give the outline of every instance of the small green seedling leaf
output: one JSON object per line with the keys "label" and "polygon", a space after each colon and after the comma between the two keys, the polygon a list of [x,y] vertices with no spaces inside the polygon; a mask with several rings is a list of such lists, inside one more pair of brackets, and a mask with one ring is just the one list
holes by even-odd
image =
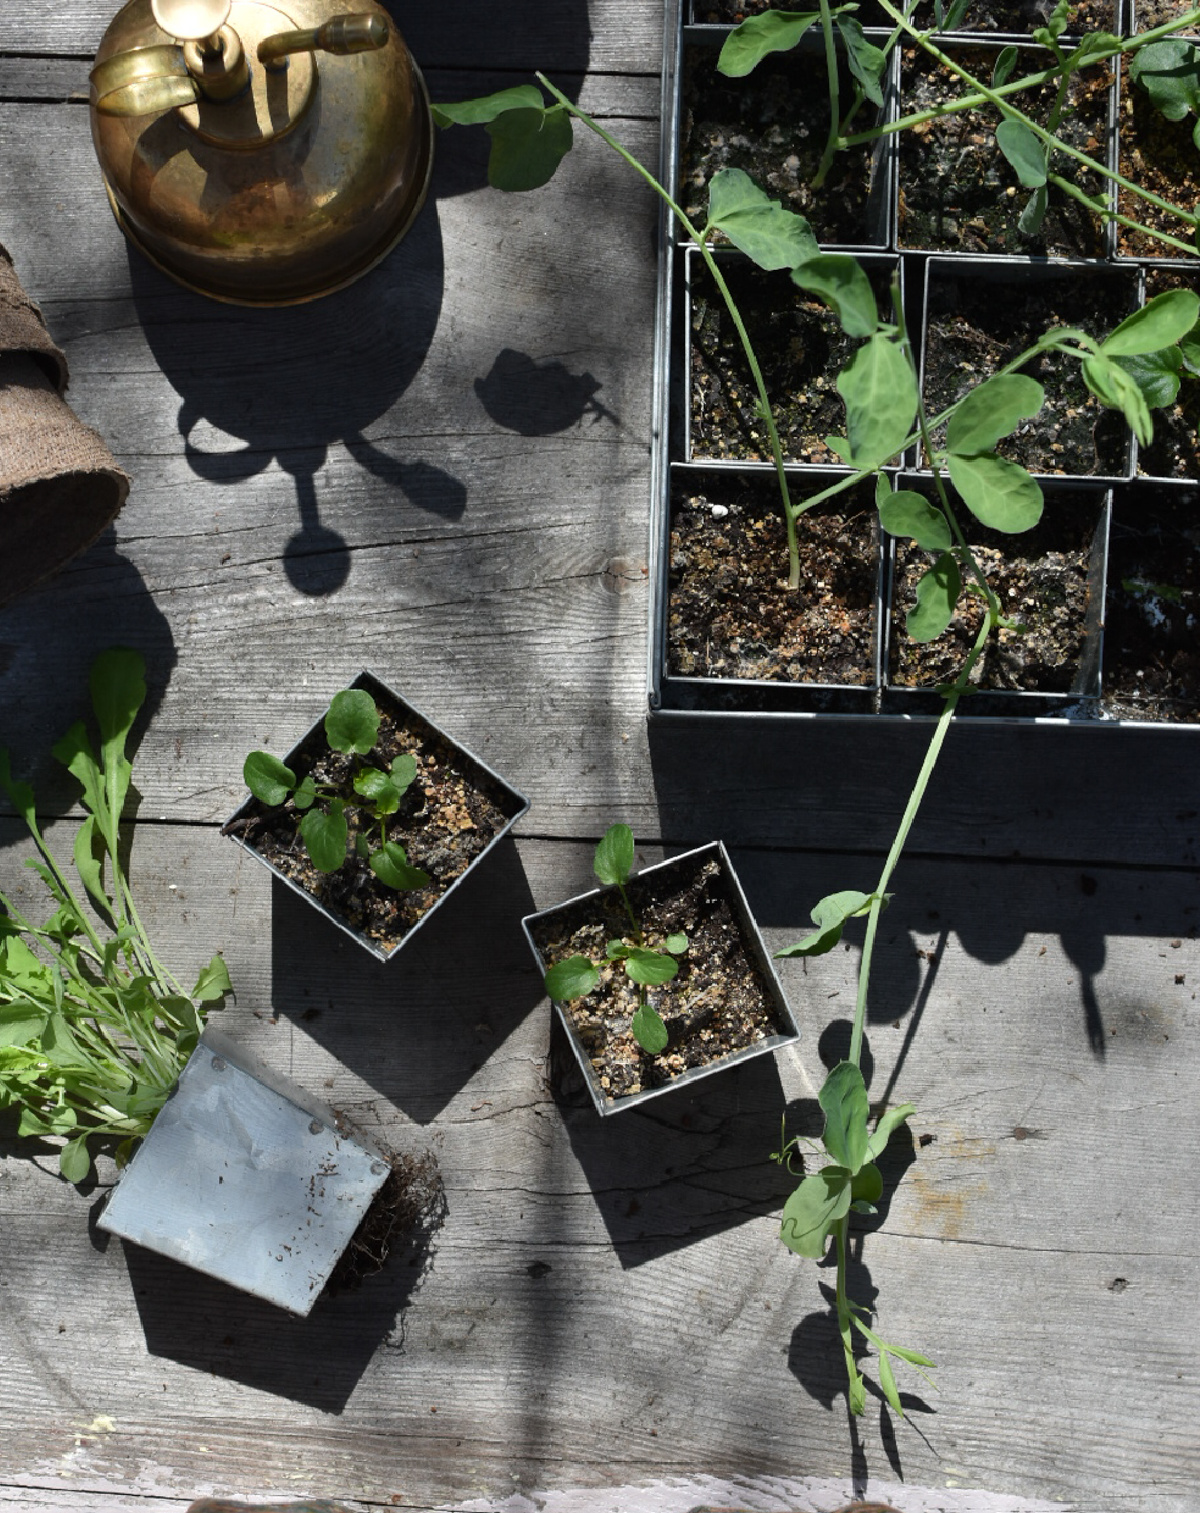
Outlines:
{"label": "small green seedling leaf", "polygon": [[665,950],[676,956],[686,953],[689,943],[687,935],[681,931],[667,936],[664,943]]}
{"label": "small green seedling leaf", "polygon": [[232,993],[232,985],[225,962],[219,954],[214,954],[208,965],[201,971],[190,996],[203,1002],[210,1002],[219,1000],[226,994]]}
{"label": "small green seedling leaf", "polygon": [[564,1002],[584,996],[594,990],[600,980],[600,972],[586,956],[575,955],[551,967],[545,974],[544,984],[548,997],[557,1002]]}
{"label": "small green seedling leaf", "polygon": [[827,954],[840,940],[845,923],[851,918],[869,912],[874,896],[854,890],[844,890],[821,899],[811,912],[810,917],[818,929],[797,943],[774,953],[777,958]]}
{"label": "small green seedling leaf", "polygon": [[594,873],[602,884],[608,886],[623,885],[630,875],[634,861],[634,838],[629,825],[618,823],[609,828],[596,847],[594,859]]}
{"label": "small green seedling leaf", "polygon": [[1023,235],[1032,236],[1037,234],[1042,225],[1048,205],[1048,189],[1044,186],[1036,189],[1024,207],[1018,221],[1018,229]]}
{"label": "small green seedling leaf", "polygon": [[488,166],[488,183],[494,187],[507,192],[519,192],[539,188],[550,180],[573,144],[571,118],[563,106],[556,105],[548,108],[511,110],[500,115],[486,126],[492,145]]}
{"label": "small green seedling leaf", "polygon": [[881,1351],[878,1358],[878,1367],[879,1385],[887,1401],[892,1408],[901,1418],[905,1416],[887,1351]]}
{"label": "small green seedling leaf", "polygon": [[1134,82],[1146,90],[1154,107],[1169,121],[1182,121],[1191,111],[1200,114],[1200,51],[1193,42],[1177,37],[1168,37],[1137,50],[1131,59],[1129,73]]}
{"label": "small green seedling leaf", "polygon": [[1118,357],[1113,360],[1136,382],[1149,409],[1163,408],[1173,403],[1178,396],[1183,366],[1183,354],[1178,346],[1172,346],[1157,352],[1127,357]]}
{"label": "small green seedling leaf", "polygon": [[972,0],[953,0],[949,10],[939,22],[939,30],[954,31],[958,29],[967,15]]}
{"label": "small green seedling leaf", "polygon": [[1106,355],[1100,354],[1085,358],[1082,364],[1082,375],[1089,390],[1107,407],[1121,411],[1143,445],[1149,445],[1153,438],[1153,424],[1145,398],[1137,382],[1123,367]]}
{"label": "small green seedling leaf", "polygon": [[642,1049],[652,1055],[657,1055],[666,1048],[669,1038],[665,1024],[654,1008],[647,1004],[642,1004],[635,1012],[631,1021],[631,1028],[635,1038]]}
{"label": "small green seedling leaf", "polygon": [[541,109],[544,105],[544,96],[535,85],[523,85],[506,89],[490,95],[462,102],[431,105],[431,114],[436,124],[443,128],[453,125],[486,124],[505,112],[515,109]]}
{"label": "small green seedling leaf", "polygon": [[1100,350],[1106,357],[1129,356],[1153,353],[1174,345],[1193,332],[1200,312],[1200,296],[1190,290],[1176,289],[1158,295],[1120,323],[1100,344]]}
{"label": "small green seedling leaf", "polygon": [[1018,464],[989,453],[976,456],[964,456],[951,452],[947,460],[947,467],[955,487],[970,510],[983,524],[1002,533],[1015,534],[1032,529],[1041,517],[1044,501],[1041,488],[1028,472]]}
{"label": "small green seedling leaf", "polygon": [[678,971],[678,964],[672,956],[633,946],[625,959],[625,971],[633,981],[643,986],[658,986],[674,978]]}
{"label": "small green seedling leaf", "polygon": [[310,773],[306,774],[297,787],[293,796],[293,802],[296,809],[302,811],[310,807],[315,800],[317,795],[316,785]]}
{"label": "small green seedling leaf", "polygon": [[1065,30],[1068,24],[1073,0],[1058,0],[1045,27],[1040,27],[1033,30],[1032,37],[1040,46],[1050,47]]}
{"label": "small green seedling leaf", "polygon": [[59,1155],[59,1165],[62,1176],[70,1183],[79,1183],[85,1180],[90,1172],[92,1163],[86,1144],[86,1133],[77,1136],[64,1146]]}
{"label": "small green seedling leaf", "polygon": [[845,46],[847,62],[852,75],[861,86],[863,93],[870,102],[878,106],[883,106],[882,78],[887,64],[887,54],[866,39],[861,23],[849,15],[838,15],[836,19],[836,25]]}
{"label": "small green seedling leaf", "polygon": [[961,588],[961,573],[952,552],[944,552],[918,581],[916,605],[906,614],[906,631],[911,640],[921,643],[934,640],[944,632],[952,619]]}
{"label": "small green seedling leaf", "polygon": [[353,785],[355,792],[371,801],[376,815],[382,817],[392,814],[398,809],[404,791],[393,782],[390,774],[369,766],[354,775]]}
{"label": "small green seedling leaf", "polygon": [[1187,372],[1196,376],[1200,376],[1200,324],[1180,339],[1179,346],[1182,355],[1183,365]]}
{"label": "small green seedling leaf", "polygon": [[846,334],[853,337],[869,337],[875,335],[879,322],[877,304],[867,273],[855,258],[846,254],[821,253],[807,259],[791,273],[792,281],[802,288],[817,295],[835,311]]}
{"label": "small green seedling leaf", "polygon": [[114,647],[100,653],[93,663],[89,679],[91,696],[101,736],[101,758],[104,768],[107,801],[114,824],[120,818],[131,775],[131,766],[125,756],[125,745],[146,696],[144,659],[140,653],[128,648]]}
{"label": "small green seedling leaf", "polygon": [[89,895],[99,904],[102,910],[111,913],[112,904],[103,886],[102,865],[95,855],[96,821],[92,815],[88,815],[79,828],[74,843],[73,856],[77,870]]}
{"label": "small green seedling leaf", "polygon": [[785,1246],[797,1254],[812,1259],[821,1259],[831,1229],[849,1210],[851,1199],[851,1173],[844,1167],[833,1165],[806,1177],[785,1202],[781,1222],[781,1238]]}
{"label": "small green seedling leaf", "polygon": [[997,145],[1015,172],[1021,185],[1033,189],[1043,187],[1047,183],[1048,161],[1047,150],[1040,140],[1023,122],[1010,117],[1001,122],[995,132]]}
{"label": "small green seedling leaf", "polygon": [[263,803],[273,807],[283,804],[296,786],[296,774],[279,759],[266,751],[254,751],[247,756],[243,769],[243,778],[251,793]]}
{"label": "small green seedling leaf", "polygon": [[848,367],[839,374],[835,384],[847,407],[847,437],[852,465],[859,469],[870,470],[882,465],[902,449],[909,436],[917,410],[918,397],[915,377],[902,347],[882,333],[876,333],[861,347]]}
{"label": "small green seedling leaf", "polygon": [[[822,1139],[826,1149],[835,1163],[846,1168],[852,1176],[857,1173],[865,1158],[868,1141],[867,1123],[869,1106],[865,1083],[859,1068],[854,1062],[844,1061],[832,1068],[821,1089],[818,1101],[826,1117]],[[869,1197],[867,1193],[851,1195]]]}
{"label": "small green seedling leaf", "polygon": [[1018,61],[1018,52],[1015,46],[1010,45],[1003,48],[998,56],[993,69],[991,84],[993,90],[1001,88],[1011,77]]}
{"label": "small green seedling leaf", "polygon": [[362,689],[346,689],[334,695],[324,721],[326,736],[331,749],[347,754],[367,755],[373,748],[377,738],[380,719],[379,711],[369,693]]}
{"label": "small green seedling leaf", "polygon": [[718,57],[717,70],[728,77],[743,77],[750,73],[761,60],[772,53],[791,50],[819,18],[819,11],[799,13],[768,10],[760,14],[747,18],[727,38]]}
{"label": "small green seedling leaf", "polygon": [[427,872],[410,864],[403,846],[387,840],[379,849],[371,854],[368,863],[372,872],[387,886],[399,890],[410,891],[427,886],[431,879]]}
{"label": "small green seedling leaf", "polygon": [[971,456],[991,451],[999,440],[1010,434],[1021,420],[1037,415],[1044,403],[1045,393],[1041,384],[1022,374],[995,375],[970,390],[954,411],[947,426],[946,441],[947,450],[954,454]]}
{"label": "small green seedling leaf", "polygon": [[892,491],[885,483],[886,498],[880,501],[880,491],[877,487],[877,499],[881,524],[888,533],[894,536],[913,539],[919,547],[932,551],[945,551],[953,544],[949,525],[944,514],[919,493],[909,490]]}
{"label": "small green seedling leaf", "polygon": [[915,1350],[893,1345],[888,1346],[890,1353],[912,1365],[936,1369],[936,1363],[921,1353]]}
{"label": "small green seedling leaf", "polygon": [[893,1132],[915,1112],[915,1106],[907,1103],[894,1109],[886,1111],[881,1117],[874,1132],[870,1135],[867,1148],[867,1159],[871,1162],[876,1161],[885,1149]]}
{"label": "small green seedling leaf", "polygon": [[314,866],[321,872],[334,872],[345,863],[348,843],[348,825],[344,815],[344,804],[338,800],[331,802],[329,814],[317,809],[310,809],[300,822],[299,831]]}
{"label": "small green seedling leaf", "polygon": [[765,270],[793,269],[818,253],[818,244],[808,222],[769,197],[739,168],[723,168],[714,175],[709,185],[709,230],[718,229],[739,249]]}
{"label": "small green seedling leaf", "polygon": [[606,947],[606,955],[608,960],[625,960],[631,949],[623,940],[610,940]]}

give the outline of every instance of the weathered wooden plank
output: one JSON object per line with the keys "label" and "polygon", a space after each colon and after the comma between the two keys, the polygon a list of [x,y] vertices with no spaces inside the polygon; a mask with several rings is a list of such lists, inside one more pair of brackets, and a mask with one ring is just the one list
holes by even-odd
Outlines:
{"label": "weathered wooden plank", "polygon": [[[783,967],[806,1030],[797,1050],[601,1125],[549,1044],[547,1012],[515,920],[586,882],[591,848],[525,840],[501,855],[386,969],[367,959],[206,828],[141,826],[133,863],[144,916],[166,953],[188,972],[222,943],[240,996],[225,1025],[385,1139],[435,1148],[448,1190],[432,1268],[419,1279],[402,1266],[300,1324],[86,1232],[90,1198],[56,1181],[50,1154],[33,1164],[6,1149],[0,1188],[0,1324],[14,1430],[0,1451],[0,1475],[69,1469],[76,1487],[106,1483],[169,1495],[211,1487],[286,1495],[292,1488],[419,1505],[692,1474],[844,1476],[854,1452],[875,1478],[962,1486],[1107,1510],[1183,1513],[1198,1473],[1195,1284],[1200,1213],[1189,1155],[1198,1142],[1197,879],[1192,873],[1105,871],[1084,886],[1076,869],[989,862],[907,862],[879,950],[870,1036],[873,1097],[913,1098],[915,1145],[892,1153],[890,1182],[911,1161],[877,1231],[863,1237],[853,1285],[877,1298],[884,1336],[928,1350],[943,1390],[905,1424],[883,1426],[874,1400],[854,1442],[840,1407],[841,1365],[819,1289],[824,1274],[778,1247],[774,1218],[787,1186],[770,1162],[783,1106],[810,1129],[824,1025],[850,1002],[855,950]],[[772,946],[795,937],[816,891],[854,881],[855,860],[745,852],[736,859]],[[102,1413],[114,1423],[80,1458],[74,1429]],[[21,848],[5,849],[0,876],[10,887]]]}

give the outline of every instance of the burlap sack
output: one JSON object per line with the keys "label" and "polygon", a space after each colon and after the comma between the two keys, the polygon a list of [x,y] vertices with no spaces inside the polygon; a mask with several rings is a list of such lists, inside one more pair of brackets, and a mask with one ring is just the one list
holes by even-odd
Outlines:
{"label": "burlap sack", "polygon": [[77,419],[61,396],[68,382],[67,360],[48,334],[38,306],[23,292],[6,250],[0,245],[0,563],[0,604],[44,579],[92,543],[115,518],[127,496],[130,482],[98,435]]}

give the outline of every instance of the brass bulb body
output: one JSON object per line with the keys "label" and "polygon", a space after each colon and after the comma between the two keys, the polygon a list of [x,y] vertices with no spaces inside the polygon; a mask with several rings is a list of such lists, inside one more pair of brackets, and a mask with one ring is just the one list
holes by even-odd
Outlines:
{"label": "brass bulb body", "polygon": [[[424,83],[398,31],[375,0],[351,0],[346,9],[376,13],[388,23],[384,47],[345,55],[299,52],[266,68],[257,58],[258,44],[269,36],[321,26],[337,13],[326,0],[234,0],[228,21],[249,65],[249,84],[231,99],[208,98],[201,85],[200,98],[140,115],[99,111],[93,84],[91,118],[93,138],[112,207],[124,232],[158,267],[186,286],[220,300],[251,305],[302,303],[345,286],[380,261],[411,225],[425,197],[432,160],[432,129]],[[137,71],[139,49],[170,49],[175,41],[156,25],[149,0],[129,0],[110,25],[97,54],[96,66]]]}

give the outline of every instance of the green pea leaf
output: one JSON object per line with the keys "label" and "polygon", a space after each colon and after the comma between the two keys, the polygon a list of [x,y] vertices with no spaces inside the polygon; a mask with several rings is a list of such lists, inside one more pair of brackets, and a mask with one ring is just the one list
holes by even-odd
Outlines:
{"label": "green pea leaf", "polygon": [[848,442],[853,466],[864,471],[881,466],[901,450],[909,436],[916,413],[918,399],[916,382],[907,358],[901,346],[882,333],[876,333],[861,347],[850,364],[837,378],[836,385],[846,405]]}
{"label": "green pea leaf", "polygon": [[677,956],[686,953],[689,943],[686,933],[680,932],[668,935],[664,943],[665,949],[672,954]]}
{"label": "green pea leaf", "polygon": [[380,720],[379,712],[369,693],[362,689],[346,689],[336,694],[331,702],[324,721],[326,736],[332,749],[343,753],[365,755],[372,750],[376,742]]}
{"label": "green pea leaf", "polygon": [[807,221],[770,198],[739,168],[724,168],[715,173],[709,185],[709,230],[718,229],[738,248],[760,267],[768,271],[794,267],[817,254],[818,244]]}
{"label": "green pea leaf", "polygon": [[69,1183],[79,1183],[85,1180],[90,1172],[92,1163],[86,1144],[87,1134],[78,1135],[60,1150],[59,1165],[61,1174]]}
{"label": "green pea leaf", "polygon": [[658,986],[674,978],[678,971],[678,964],[672,956],[633,946],[625,960],[625,972],[632,980],[643,986]]}
{"label": "green pea leaf", "polygon": [[276,757],[266,751],[253,751],[246,757],[243,768],[243,778],[252,795],[272,808],[283,804],[296,786],[296,774]]}
{"label": "green pea leaf", "polygon": [[1153,424],[1145,398],[1135,379],[1121,365],[1102,353],[1085,358],[1082,364],[1082,375],[1089,390],[1107,407],[1121,411],[1143,445],[1149,445],[1153,438]]}
{"label": "green pea leaf", "polygon": [[657,1012],[647,1003],[637,1009],[632,1017],[631,1028],[635,1038],[640,1046],[650,1054],[657,1055],[666,1048],[669,1038],[666,1026]]}
{"label": "green pea leaf", "polygon": [[875,1130],[870,1136],[867,1148],[867,1159],[873,1163],[883,1153],[893,1132],[915,1112],[915,1105],[907,1103],[884,1113],[879,1120]]}
{"label": "green pea leaf", "polygon": [[951,530],[944,514],[919,493],[907,490],[893,492],[882,477],[878,480],[885,485],[886,498],[881,501],[878,488],[877,499],[881,524],[892,536],[912,538],[922,549],[934,551],[947,550],[952,544]]}
{"label": "green pea leaf", "polygon": [[1036,235],[1042,225],[1048,205],[1048,189],[1044,186],[1036,189],[1024,207],[1018,219],[1018,229],[1023,235],[1030,236]]}
{"label": "green pea leaf", "polygon": [[957,562],[951,552],[944,552],[922,576],[917,584],[917,604],[906,614],[906,632],[914,642],[927,642],[935,639],[943,633],[952,619],[961,587],[961,576]]}
{"label": "green pea leaf", "polygon": [[594,857],[594,872],[601,883],[607,886],[622,884],[627,880],[634,862],[634,838],[629,825],[619,823],[610,827],[597,846]]}
{"label": "green pea leaf", "polygon": [[200,973],[191,995],[195,999],[205,1002],[216,1001],[233,991],[226,963],[219,954],[215,954],[207,965]]}
{"label": "green pea leaf", "polygon": [[1021,185],[1028,188],[1039,188],[1047,183],[1047,151],[1040,139],[1021,121],[1008,117],[999,124],[995,133],[997,145],[1016,173]]}
{"label": "green pea leaf", "polygon": [[718,71],[728,77],[745,77],[769,54],[791,50],[819,18],[819,11],[802,13],[767,10],[744,21],[728,36],[721,50],[717,64]]}
{"label": "green pea leaf", "polygon": [[564,107],[556,105],[548,108],[510,110],[500,115],[486,126],[492,145],[488,167],[488,183],[505,192],[519,192],[540,187],[550,180],[573,143],[571,120]]}
{"label": "green pea leaf", "polygon": [[399,890],[410,891],[427,886],[431,880],[427,872],[409,863],[404,848],[395,842],[388,841],[370,855],[369,864],[372,871],[386,886]]}
{"label": "green pea leaf", "polygon": [[951,452],[947,460],[947,467],[955,487],[970,510],[983,524],[1002,533],[1015,534],[1031,529],[1041,518],[1044,502],[1041,488],[1026,470],[1018,464],[988,453],[976,456],[964,456]]}
{"label": "green pea leaf", "polygon": [[970,390],[954,411],[947,426],[946,445],[950,453],[969,456],[991,451],[999,440],[1010,434],[1021,420],[1036,415],[1044,403],[1045,393],[1041,384],[1023,374],[995,375]]}
{"label": "green pea leaf", "polygon": [[826,954],[839,942],[845,923],[851,918],[868,912],[874,896],[853,890],[844,890],[821,899],[811,912],[810,917],[818,929],[797,943],[774,953],[777,958]]}
{"label": "green pea leaf", "polygon": [[861,23],[851,16],[839,14],[836,18],[836,25],[845,45],[847,62],[852,75],[859,83],[866,98],[878,107],[883,105],[882,81],[887,62],[887,54],[866,39]]}
{"label": "green pea leaf", "polygon": [[786,1247],[803,1257],[821,1259],[831,1229],[849,1210],[851,1199],[851,1173],[843,1167],[834,1165],[804,1178],[785,1203],[781,1221],[781,1238]]}
{"label": "green pea leaf", "polygon": [[1118,357],[1113,360],[1136,382],[1149,409],[1161,408],[1173,404],[1179,393],[1184,360],[1182,351],[1177,345],[1156,352],[1127,357]]}
{"label": "green pea leaf", "polygon": [[809,258],[791,272],[792,281],[802,288],[817,295],[835,311],[846,334],[853,337],[870,337],[876,332],[879,322],[876,300],[867,274],[855,258],[846,254],[822,253]]}
{"label": "green pea leaf", "polygon": [[594,990],[600,980],[600,972],[586,956],[575,955],[552,966],[546,973],[544,979],[545,990],[550,998],[557,1002],[563,1002],[584,996]]}
{"label": "green pea leaf", "polygon": [[1194,43],[1183,38],[1168,37],[1138,49],[1131,58],[1129,72],[1134,82],[1146,90],[1155,108],[1169,121],[1181,121],[1191,112],[1200,112],[1200,52]]}
{"label": "green pea leaf", "polygon": [[443,128],[453,125],[483,124],[512,109],[543,109],[544,97],[535,85],[522,85],[470,100],[456,103],[431,104],[431,114],[436,124]]}
{"label": "green pea leaf", "polygon": [[1175,344],[1192,332],[1200,315],[1200,297],[1190,290],[1176,289],[1160,294],[1124,320],[1101,342],[1100,350],[1107,357],[1128,356],[1152,353]]}
{"label": "green pea leaf", "polygon": [[314,865],[320,872],[336,872],[346,860],[348,841],[348,825],[343,813],[344,805],[334,800],[328,813],[316,808],[309,810],[300,822],[299,831]]}
{"label": "green pea leaf", "polygon": [[[831,1070],[820,1091],[818,1101],[826,1117],[822,1139],[826,1149],[835,1163],[846,1168],[852,1176],[857,1173],[865,1157],[868,1141],[867,1125],[869,1106],[865,1084],[859,1067],[850,1061],[842,1061]],[[853,1197],[870,1195],[865,1193],[851,1193]]]}
{"label": "green pea leaf", "polygon": [[862,1166],[854,1175],[851,1188],[852,1198],[855,1202],[862,1202],[868,1205],[874,1205],[882,1195],[883,1189],[882,1177],[877,1166],[869,1162]]}

